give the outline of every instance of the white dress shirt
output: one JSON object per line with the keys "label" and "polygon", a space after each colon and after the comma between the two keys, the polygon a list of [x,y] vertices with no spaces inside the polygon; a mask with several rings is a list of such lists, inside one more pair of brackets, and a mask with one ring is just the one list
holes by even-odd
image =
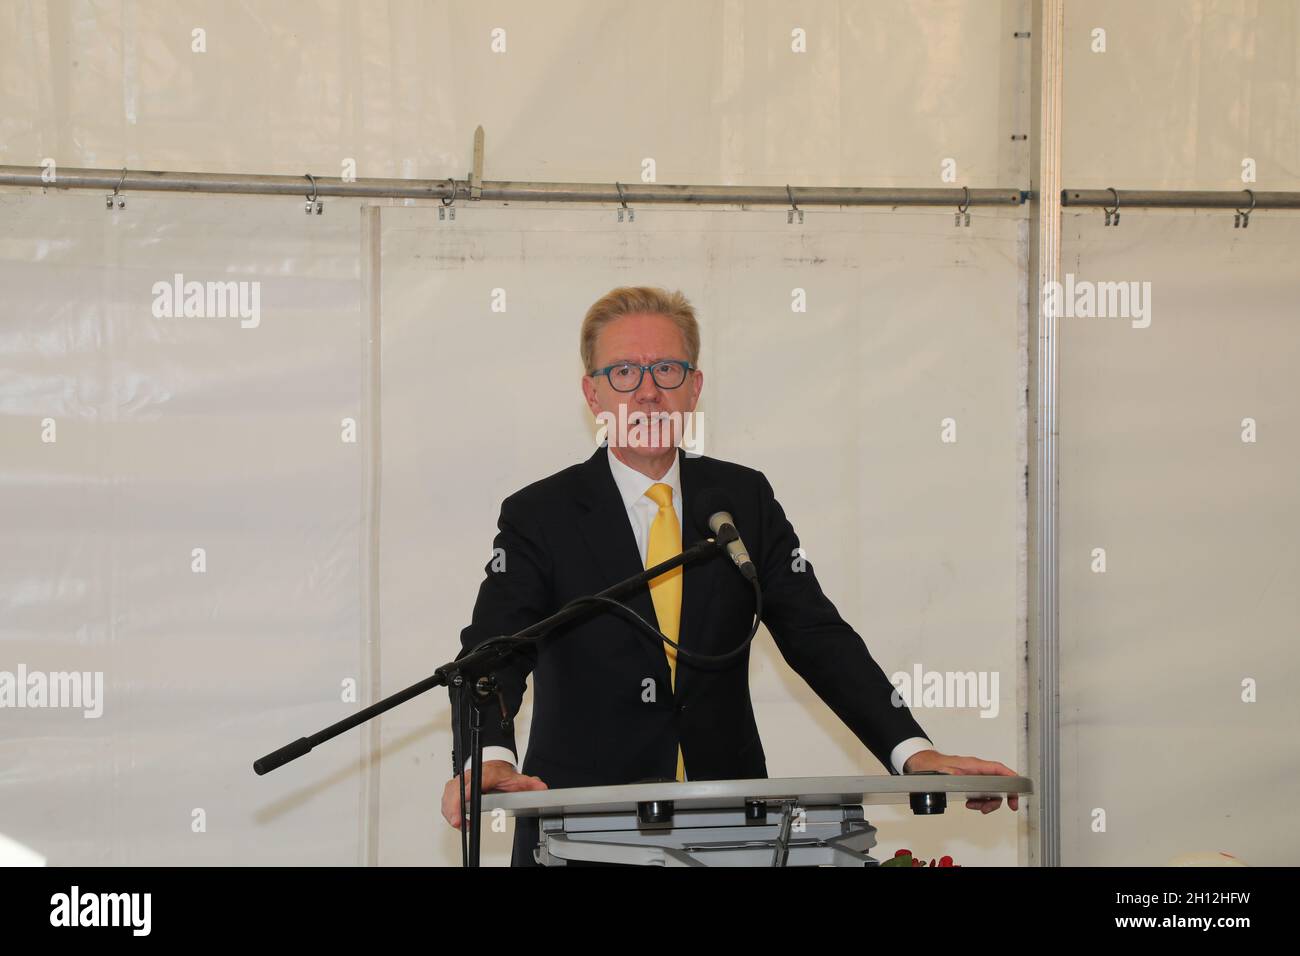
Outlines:
{"label": "white dress shirt", "polygon": [[[650,527],[658,514],[658,505],[644,493],[656,483],[668,484],[672,489],[673,505],[680,527],[683,505],[680,477],[680,457],[675,455],[669,471],[660,479],[652,479],[615,458],[611,448],[608,452],[608,459],[612,473],[628,514],[643,566],[646,560]],[[891,752],[890,760],[897,773],[902,774],[906,761],[917,752],[935,748],[927,738],[913,737],[900,742]],[[488,746],[483,749],[484,760],[503,760],[512,764],[518,772],[515,754],[508,747]],[[470,767],[472,758],[466,760],[465,766]]]}

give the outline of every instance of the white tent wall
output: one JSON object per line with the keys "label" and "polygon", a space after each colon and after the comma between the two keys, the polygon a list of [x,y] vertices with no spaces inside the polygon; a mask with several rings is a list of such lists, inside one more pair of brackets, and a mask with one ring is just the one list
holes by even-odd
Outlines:
{"label": "white tent wall", "polygon": [[[802,228],[774,210],[638,210],[637,223],[616,225],[611,209],[461,204],[455,234],[425,205],[384,208],[381,251],[364,246],[357,203],[328,200],[324,217],[305,217],[298,199],[135,196],[111,215],[97,193],[0,191],[0,388],[6,546],[0,558],[0,668],[104,669],[108,702],[98,722],[67,711],[5,711],[0,747],[0,829],[60,862],[454,862],[458,846],[434,814],[448,763],[445,695],[406,705],[384,719],[382,759],[366,761],[366,738],[340,740],[264,779],[251,776],[250,758],[350,712],[339,685],[354,676],[370,700],[369,665],[389,694],[443,661],[469,611],[502,495],[571,461],[589,437],[575,388],[574,327],[590,300],[618,281],[679,284],[698,302],[704,324],[710,452],[766,469],[832,596],[887,669],[1001,670],[1001,715],[920,710],[939,747],[1017,765],[1025,697],[1015,678],[1024,649],[1019,490],[1024,301],[1031,301],[1014,214],[976,210],[969,232],[941,212],[810,210]],[[298,174],[464,178],[474,126],[487,129],[486,179],[634,182],[651,168],[658,183],[934,186],[951,158],[958,185],[1027,187],[1029,114],[1029,1],[548,3],[18,2],[0,5],[0,164]],[[1252,507],[1294,529],[1296,504],[1280,481],[1296,450],[1277,364],[1247,411],[1236,410],[1256,357],[1294,355],[1294,324],[1277,321],[1295,284],[1296,215],[1258,212],[1236,244],[1200,230],[1229,216],[1125,212],[1120,230],[1093,230],[1101,212],[1066,215],[1065,271],[1101,278],[1157,278],[1189,334],[1167,335],[1174,316],[1156,312],[1158,365],[1103,371],[1114,326],[1062,325],[1062,717],[1063,863],[1161,862],[1182,849],[1236,849],[1255,862],[1295,862],[1294,846],[1269,841],[1282,816],[1237,814],[1224,788],[1206,805],[1182,804],[1192,775],[1158,775],[1152,749],[1176,747],[1222,789],[1231,771],[1199,758],[1177,682],[1121,700],[1103,676],[1132,661],[1216,659],[1209,627],[1151,642],[1156,605],[1175,608],[1192,592],[1248,621],[1255,655],[1216,679],[1294,672],[1276,636],[1294,622],[1294,573],[1277,550],[1258,594],[1209,565],[1184,578],[1107,578],[1109,601],[1079,557],[1132,501],[1120,482],[1082,484],[1084,455],[1129,455],[1133,400],[1155,397],[1168,362],[1219,375],[1224,354],[1214,297],[1167,293],[1180,257],[1250,321],[1251,340],[1221,393],[1228,424],[1262,408]],[[1257,159],[1260,189],[1298,189],[1296,0],[1066,3],[1064,185],[1240,189],[1240,158]],[[773,774],[880,770],[761,639],[754,666],[756,706]],[[504,319],[526,347],[505,353],[567,361],[558,383],[540,363],[517,363],[523,397],[487,396],[519,415],[544,408],[546,435],[495,429],[441,408],[426,357],[444,360]],[[178,271],[206,280],[261,278],[279,306],[257,329],[150,316],[148,286]],[[884,813],[886,846],[953,844],[960,863],[1010,862],[1017,854],[1014,824],[957,810],[930,822]],[[1262,702],[1221,712],[1268,764],[1296,767],[1295,745]],[[832,373],[788,405],[752,384],[772,356],[798,355],[805,373],[819,347]],[[383,404],[383,507],[378,554],[367,543],[367,400]],[[1198,420],[1152,469],[1205,458],[1219,426]],[[1145,845],[1090,832],[1096,806],[1128,837],[1140,813],[1165,815]],[[1218,520],[1198,527],[1198,541],[1235,556],[1258,540]],[[382,320],[383,388],[366,393],[367,321]],[[365,315],[361,265],[379,263],[383,315]],[[457,264],[437,243],[475,235],[491,257]],[[1269,276],[1226,260],[1268,240]],[[1184,542],[1146,539],[1145,566],[1180,556]],[[520,256],[527,235],[544,239],[549,275]],[[508,288],[513,313],[484,315],[486,288]],[[206,576],[189,570],[197,535],[215,542]],[[936,422],[956,406],[960,442],[940,446]],[[786,315],[794,280],[809,290],[809,313]],[[340,441],[339,421],[355,415],[363,429],[356,445]],[[830,417],[816,429],[788,427],[803,408]],[[854,391],[855,358],[884,377]],[[466,383],[492,356],[461,354]],[[1105,375],[1117,392],[1101,402],[1087,384]],[[45,417],[59,421],[59,443],[38,442]],[[507,843],[491,834],[489,858],[503,863]],[[1206,818],[1232,812],[1229,829],[1206,829]],[[207,809],[207,834],[192,832],[195,808]],[[476,477],[463,461],[475,455],[493,462]],[[1096,28],[1107,29],[1107,53],[1090,50]]]}
{"label": "white tent wall", "polygon": [[[358,741],[315,755],[311,774],[256,778],[250,762],[279,742],[352,713],[341,682],[359,677],[362,445],[343,441],[343,418],[359,416],[362,377],[357,208],[304,225],[301,210],[252,198],[132,196],[127,209],[109,214],[87,194],[16,195],[0,194],[0,350],[4,492],[0,499],[1,671],[102,673],[102,697],[87,707],[5,707],[0,738],[0,830],[56,864],[353,863],[358,854]],[[184,282],[256,282],[258,309],[250,318],[188,315],[160,299],[154,284],[171,285],[179,273]]]}
{"label": "white tent wall", "polygon": [[1141,282],[1149,314],[1141,318],[1077,316],[1063,319],[1062,352],[1061,535],[1063,858],[1077,864],[1158,865],[1190,853],[1225,851],[1253,864],[1300,864],[1300,752],[1293,735],[1300,722],[1295,626],[1300,610],[1297,533],[1300,529],[1300,412],[1294,376],[1300,360],[1296,305],[1300,223],[1257,213],[1248,230],[1233,230],[1229,214],[1177,212],[1124,216],[1120,228],[1104,228],[1098,213],[1066,215],[1064,245],[1074,283]]}
{"label": "white tent wall", "polygon": [[[487,130],[486,179],[623,182],[639,178],[644,157],[655,159],[660,183],[939,186],[940,161],[953,157],[959,184],[986,187],[1021,184],[1028,150],[1009,135],[1027,122],[1028,48],[1011,34],[1028,23],[1028,0],[946,0],[940,3],[734,0],[665,0],[651,4],[600,0],[550,0],[546,4],[495,0],[275,0],[106,0],[96,3],[22,0],[0,6],[0,76],[7,107],[0,115],[0,154],[8,164],[34,164],[48,156],[65,165],[332,175],[351,158],[360,177],[464,177],[474,126]],[[807,53],[792,52],[796,28],[806,35]]]}
{"label": "white tent wall", "polygon": [[[1300,5],[1296,0],[1096,0],[1082,3],[1066,0],[1065,15],[1062,178],[1066,187],[1153,189],[1284,190],[1300,190]],[[1243,160],[1254,160],[1257,182],[1242,181]]]}
{"label": "white tent wall", "polygon": [[[1300,864],[1300,749],[1294,731],[1300,711],[1293,689],[1300,676],[1294,638],[1300,614],[1296,539],[1300,531],[1300,418],[1294,376],[1300,355],[1300,215],[1259,210],[1246,229],[1233,229],[1232,211],[1121,210],[1121,225],[1105,228],[1101,210],[1064,211],[1061,273],[1084,283],[1149,283],[1150,326],[1136,329],[1131,319],[1075,316],[1060,320],[1060,558],[1062,862],[1085,865],[1159,865],[1188,854],[1225,851],[1258,866]],[[1300,189],[1300,2],[1104,2],[1066,4],[1063,182],[1068,188],[1223,189]],[[1257,441],[1243,442],[1245,418],[1257,421]],[[1243,182],[1245,160],[1255,162],[1257,182]],[[1247,680],[1257,683],[1256,703],[1246,702]],[[1102,29],[1106,52],[1093,52]],[[1094,549],[1105,551],[1104,574]]]}

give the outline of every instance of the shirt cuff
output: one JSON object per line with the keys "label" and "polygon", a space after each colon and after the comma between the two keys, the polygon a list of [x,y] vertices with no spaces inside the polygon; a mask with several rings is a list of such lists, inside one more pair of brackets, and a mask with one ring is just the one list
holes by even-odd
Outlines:
{"label": "shirt cuff", "polygon": [[[483,759],[485,763],[491,760],[503,760],[509,762],[515,771],[519,772],[515,753],[508,748],[500,746],[485,746],[483,749]],[[468,769],[472,763],[472,756],[465,761],[464,769]]]}
{"label": "shirt cuff", "polygon": [[895,771],[900,775],[904,773],[904,767],[908,759],[915,754],[924,750],[936,749],[928,739],[923,737],[914,737],[903,740],[893,748],[890,759]]}

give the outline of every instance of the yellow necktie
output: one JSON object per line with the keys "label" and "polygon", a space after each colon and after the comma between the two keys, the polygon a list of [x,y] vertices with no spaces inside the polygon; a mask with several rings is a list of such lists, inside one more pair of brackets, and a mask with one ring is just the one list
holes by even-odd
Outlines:
{"label": "yellow necktie", "polygon": [[[682,553],[681,528],[673,506],[672,487],[663,483],[655,483],[645,494],[660,508],[650,528],[646,562],[647,569]],[[681,566],[658,576],[650,582],[651,595],[660,631],[674,642],[678,641],[682,595],[682,570]],[[675,692],[676,649],[665,642],[664,646],[670,669],[670,679]],[[685,781],[684,758],[679,745],[676,780]]]}

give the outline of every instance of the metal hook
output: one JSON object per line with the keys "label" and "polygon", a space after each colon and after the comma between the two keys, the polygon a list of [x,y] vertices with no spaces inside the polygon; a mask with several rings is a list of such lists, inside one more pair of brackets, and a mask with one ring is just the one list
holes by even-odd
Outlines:
{"label": "metal hook", "polygon": [[457,189],[457,183],[453,176],[448,178],[449,193],[447,197],[440,197],[441,205],[438,212],[438,217],[440,221],[448,218],[453,221],[455,220],[455,201]]}
{"label": "metal hook", "polygon": [[963,225],[968,227],[970,224],[970,216],[969,211],[970,199],[969,188],[963,185],[963,201],[959,203],[957,212],[954,218],[954,225],[960,226]]}
{"label": "metal hook", "polygon": [[795,213],[798,213],[800,225],[804,222],[804,214],[802,210],[798,208],[793,197],[791,186],[786,183],[787,196],[791,206],[791,209],[787,211],[787,223],[792,224]]}
{"label": "metal hook", "polygon": [[1117,191],[1112,187],[1107,187],[1114,198],[1114,209],[1107,209],[1103,206],[1105,217],[1104,226],[1118,225],[1120,220],[1119,208],[1120,204]]}
{"label": "metal hook", "polygon": [[1255,193],[1252,190],[1246,189],[1242,191],[1247,193],[1251,201],[1250,207],[1245,210],[1237,209],[1234,218],[1234,228],[1248,228],[1250,214],[1254,210],[1256,203]]}
{"label": "metal hook", "polygon": [[622,188],[620,183],[615,180],[615,187],[618,192],[621,205],[617,218],[619,222],[623,222],[625,211],[629,223],[634,221],[635,215],[634,211],[628,206],[624,197]]}
{"label": "metal hook", "polygon": [[304,210],[307,215],[311,215],[314,211],[317,216],[323,213],[323,204],[318,198],[318,189],[316,181],[312,174],[308,173],[304,176],[310,181],[312,188],[311,194],[307,196]]}
{"label": "metal hook", "polygon": [[122,209],[125,205],[125,198],[120,195],[120,190],[125,180],[127,172],[126,167],[123,167],[121,176],[118,183],[115,187],[112,194],[106,197],[106,208],[111,210],[116,199],[117,208]]}

